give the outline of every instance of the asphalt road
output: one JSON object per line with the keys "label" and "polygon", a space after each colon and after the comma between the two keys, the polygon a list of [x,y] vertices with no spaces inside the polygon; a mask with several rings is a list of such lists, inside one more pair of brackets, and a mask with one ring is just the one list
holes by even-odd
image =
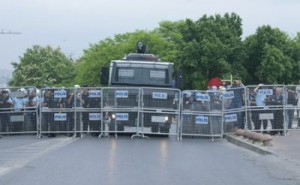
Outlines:
{"label": "asphalt road", "polygon": [[277,166],[273,164],[278,162],[276,156],[266,156],[260,155],[249,150],[238,147],[223,140],[212,141],[207,139],[191,138],[178,141],[174,138],[161,138],[157,137],[148,139],[131,139],[128,137],[109,138],[101,139],[89,136],[82,138],[72,138],[66,137],[46,138],[38,139],[33,136],[5,136],[0,141],[0,185],[101,185],[128,185],[143,184],[148,185],[165,184],[175,185],[184,184],[195,185],[251,185],[255,184],[270,185],[293,185],[300,184],[300,180],[286,175],[286,169],[289,166]]}

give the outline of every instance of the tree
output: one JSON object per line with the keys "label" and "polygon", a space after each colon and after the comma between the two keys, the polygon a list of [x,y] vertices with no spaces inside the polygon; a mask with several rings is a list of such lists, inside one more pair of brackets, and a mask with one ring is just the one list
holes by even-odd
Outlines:
{"label": "tree", "polygon": [[292,44],[291,53],[290,55],[293,60],[292,63],[292,82],[296,84],[299,84],[300,78],[300,72],[299,74],[300,68],[300,32],[298,32],[296,37],[292,40]]}
{"label": "tree", "polygon": [[240,17],[234,13],[230,14],[226,13],[224,16],[218,15],[208,17],[205,15],[197,21],[187,19],[184,21],[179,21],[174,23],[166,22],[161,23],[159,29],[165,39],[171,41],[173,46],[177,50],[176,55],[176,60],[177,68],[183,69],[185,76],[185,89],[206,88],[207,81],[212,77],[219,77],[228,76],[228,74],[233,74],[240,77],[246,74],[243,62],[245,56],[243,48],[241,36],[242,34],[241,21],[242,21]]}
{"label": "tree", "polygon": [[292,62],[291,58],[287,56],[279,49],[274,46],[273,46],[266,44],[264,48],[263,48],[261,61],[255,74],[259,79],[264,80],[265,83],[269,83],[274,84],[284,83],[290,81],[290,80],[292,76]]}
{"label": "tree", "polygon": [[100,75],[101,67],[108,66],[111,60],[122,59],[127,53],[136,53],[136,45],[137,41],[144,41],[147,47],[147,53],[152,53],[158,55],[161,60],[167,61],[173,57],[169,54],[173,52],[168,52],[170,49],[169,42],[163,39],[159,34],[154,31],[149,32],[145,31],[136,31],[132,33],[118,34],[113,37],[115,38],[108,38],[96,44],[92,44],[89,48],[85,50],[83,56],[77,61],[76,66],[77,72],[76,83],[92,85],[93,84],[99,84],[100,80]]}
{"label": "tree", "polygon": [[62,85],[67,86],[71,84],[75,76],[75,70],[73,60],[69,59],[61,52],[60,48],[53,49],[53,48],[49,46],[43,47],[36,45],[31,48],[27,49],[23,56],[20,59],[20,63],[12,63],[14,70],[13,74],[12,79],[9,83],[10,86],[34,86],[38,87],[49,86],[58,86]]}
{"label": "tree", "polygon": [[293,81],[293,77],[292,70],[294,63],[291,57],[292,55],[292,43],[288,35],[277,28],[273,28],[268,25],[266,26],[262,26],[258,28],[255,34],[250,36],[245,39],[245,49],[247,57],[245,61],[249,74],[252,74],[248,80],[248,83],[256,84],[261,82],[266,83],[290,83]]}

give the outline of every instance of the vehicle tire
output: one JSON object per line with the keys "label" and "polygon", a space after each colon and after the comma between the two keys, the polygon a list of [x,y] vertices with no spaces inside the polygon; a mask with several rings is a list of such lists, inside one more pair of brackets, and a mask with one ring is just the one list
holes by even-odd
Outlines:
{"label": "vehicle tire", "polygon": [[152,134],[153,133],[157,133],[158,131],[158,126],[152,126],[151,129]]}
{"label": "vehicle tire", "polygon": [[124,131],[124,125],[117,125],[117,131]]}
{"label": "vehicle tire", "polygon": [[171,126],[161,126],[160,128],[160,132],[163,133],[169,133],[170,127]]}
{"label": "vehicle tire", "polygon": [[109,131],[115,131],[115,125],[109,125]]}

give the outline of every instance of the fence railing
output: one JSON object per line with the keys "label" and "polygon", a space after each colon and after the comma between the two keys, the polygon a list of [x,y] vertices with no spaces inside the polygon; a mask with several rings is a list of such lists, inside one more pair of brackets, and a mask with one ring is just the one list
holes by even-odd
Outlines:
{"label": "fence railing", "polygon": [[181,91],[177,89],[159,88],[108,87],[56,88],[48,88],[38,89],[34,87],[20,87],[0,88],[0,134],[32,134],[53,136],[59,134],[74,136],[88,134],[103,136],[112,134],[129,133],[135,136],[145,137],[145,134],[166,135],[173,135],[179,138],[190,136],[221,137],[225,134],[233,132],[236,128],[240,128],[273,134],[279,133],[284,134],[291,129],[300,130],[300,85],[295,86],[279,85],[265,85],[253,86],[245,86],[233,87],[225,89],[213,89],[205,91],[197,90],[189,90]]}
{"label": "fence railing", "polygon": [[19,88],[13,87],[15,88],[0,88],[0,134],[21,134],[32,133],[37,134],[38,126],[37,121],[39,116],[38,107],[37,103],[38,99],[36,96],[36,87],[25,87]]}

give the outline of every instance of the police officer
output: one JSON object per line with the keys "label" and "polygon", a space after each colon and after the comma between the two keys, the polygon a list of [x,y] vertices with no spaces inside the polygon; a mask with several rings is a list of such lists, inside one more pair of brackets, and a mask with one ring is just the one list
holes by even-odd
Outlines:
{"label": "police officer", "polygon": [[237,118],[237,122],[235,122],[235,128],[239,128],[244,129],[245,125],[244,122],[244,118],[245,114],[243,110],[242,111],[242,107],[244,103],[244,88],[240,80],[235,80],[231,88],[231,89],[234,93],[234,98],[232,99],[230,108],[235,109],[240,109],[236,112]]}
{"label": "police officer", "polygon": [[36,114],[38,106],[39,100],[38,96],[36,96],[36,91],[35,89],[31,89],[29,94],[27,103],[26,104],[26,111],[27,109],[26,118],[26,126],[28,127],[28,131],[36,131],[37,120],[36,119],[37,115]]}
{"label": "police officer", "polygon": [[[87,87],[87,85],[83,85],[83,90],[81,95],[82,103],[82,107],[84,108],[88,108],[89,106],[89,91]],[[83,131],[87,131],[88,130],[89,122],[89,113],[87,112],[83,112],[82,114],[83,130]]]}
{"label": "police officer", "polygon": [[283,135],[283,99],[282,88],[276,87],[274,90],[275,93],[271,96],[269,97],[268,104],[269,105],[272,107],[274,115],[274,119],[272,121],[271,119],[272,129],[271,135],[274,135],[278,133],[282,135]]}
{"label": "police officer", "polygon": [[[81,98],[80,86],[78,85],[74,85],[73,93],[72,91],[71,91],[67,98],[66,102],[66,106],[69,108],[75,108],[75,109],[81,106],[83,102]],[[75,111],[76,113],[77,114],[71,113],[67,116],[68,121],[68,125],[67,125],[70,131],[73,127],[75,132],[76,131],[81,131],[81,126],[80,113]],[[80,133],[76,133],[75,136],[78,137],[82,135]],[[76,127],[76,130],[75,129]]]}
{"label": "police officer", "polygon": [[251,108],[250,114],[251,116],[251,118],[254,124],[254,130],[259,131],[261,128],[261,124],[263,124],[263,132],[266,133],[266,131],[268,124],[268,120],[265,119],[261,120],[259,119],[259,115],[261,114],[268,113],[269,111],[265,109],[266,105],[267,95],[263,93],[260,93],[260,90],[264,90],[263,84],[260,84],[254,88],[252,92],[250,90],[249,100]]}
{"label": "police officer", "polygon": [[13,101],[12,100],[9,96],[9,91],[8,89],[4,89],[1,91],[0,98],[0,117],[1,121],[0,126],[0,132],[5,132],[7,127],[9,123],[9,116],[10,116],[9,112],[10,112],[13,105]]}
{"label": "police officer", "polygon": [[[49,137],[53,137],[56,135],[50,131],[54,131],[54,113],[51,112],[47,112],[46,111],[44,121],[48,124],[44,124],[48,127],[46,128],[49,133],[48,134]],[[52,91],[53,90],[48,89],[47,88],[44,96],[43,107],[54,108],[55,106],[54,95]]]}
{"label": "police officer", "polygon": [[[94,93],[89,93],[88,100],[90,109],[94,109],[96,113],[97,112],[100,113],[101,101],[100,90],[95,88],[91,89],[90,88],[90,92],[92,90],[93,92]],[[102,126],[101,124],[101,120],[90,120],[89,122],[90,130],[95,132],[96,131],[100,131]],[[96,85],[93,86],[96,87]]]}

